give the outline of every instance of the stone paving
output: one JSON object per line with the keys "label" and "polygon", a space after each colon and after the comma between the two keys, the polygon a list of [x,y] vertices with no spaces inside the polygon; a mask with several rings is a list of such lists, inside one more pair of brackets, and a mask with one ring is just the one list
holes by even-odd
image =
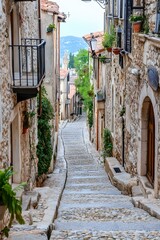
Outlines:
{"label": "stone paving", "polygon": [[68,122],[61,132],[61,136],[64,147],[64,155],[67,166],[67,179],[60,203],[56,220],[54,222],[55,228],[52,232],[50,239],[53,240],[65,240],[69,239],[76,240],[109,240],[114,239],[121,240],[160,239],[160,220],[153,217],[143,210],[135,207],[132,203],[132,198],[126,195],[122,195],[120,191],[111,184],[102,164],[101,163],[99,154],[95,150],[92,145],[88,140],[88,136],[85,123],[85,118],[83,117],[74,122]]}

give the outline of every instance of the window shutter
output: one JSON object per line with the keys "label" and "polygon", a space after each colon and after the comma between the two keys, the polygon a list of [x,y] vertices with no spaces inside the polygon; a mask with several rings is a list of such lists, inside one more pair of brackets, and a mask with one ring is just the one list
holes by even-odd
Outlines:
{"label": "window shutter", "polygon": [[157,5],[157,12],[156,25],[155,31],[156,33],[160,33],[160,0],[158,0]]}
{"label": "window shutter", "polygon": [[132,8],[133,4],[132,0],[126,0],[125,3],[125,15],[124,30],[124,48],[127,52],[131,52],[131,44],[132,30],[132,26],[130,22],[129,23],[129,18],[132,13]]}

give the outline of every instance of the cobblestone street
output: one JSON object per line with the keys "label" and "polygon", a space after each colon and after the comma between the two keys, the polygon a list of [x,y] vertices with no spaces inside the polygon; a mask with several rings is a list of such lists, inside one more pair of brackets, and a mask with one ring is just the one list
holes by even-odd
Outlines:
{"label": "cobblestone street", "polygon": [[111,184],[102,164],[101,165],[100,157],[89,141],[86,129],[85,118],[83,117],[73,122],[69,122],[64,125],[61,131],[61,136],[64,147],[64,155],[67,165],[67,179],[60,203],[57,219],[55,221],[55,230],[53,230],[50,239],[54,240],[79,239],[83,240],[92,239],[104,239],[108,240],[115,239],[123,239],[127,240],[134,239],[160,239],[160,220],[153,217],[143,210],[135,207],[132,203],[132,198],[126,195],[122,195],[120,191]]}

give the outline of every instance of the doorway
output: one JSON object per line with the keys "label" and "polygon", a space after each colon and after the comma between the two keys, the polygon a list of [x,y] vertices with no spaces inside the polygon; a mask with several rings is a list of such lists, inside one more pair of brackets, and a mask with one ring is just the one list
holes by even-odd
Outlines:
{"label": "doorway", "polygon": [[154,111],[152,103],[149,97],[146,97],[144,100],[142,110],[142,117],[141,136],[141,176],[146,176],[151,185],[154,186],[155,174],[155,122]]}
{"label": "doorway", "polygon": [[147,145],[148,143],[147,150],[147,174],[146,174],[149,181],[153,186],[154,184],[154,169],[155,149],[155,123],[153,107],[151,102],[150,101],[148,112],[148,136]]}
{"label": "doorway", "polygon": [[18,113],[12,122],[10,126],[10,133],[11,151],[11,158],[10,162],[12,167],[15,174],[13,175],[12,182],[15,183],[20,183],[21,181],[21,167],[22,169],[21,162],[20,145],[20,135],[19,122]]}

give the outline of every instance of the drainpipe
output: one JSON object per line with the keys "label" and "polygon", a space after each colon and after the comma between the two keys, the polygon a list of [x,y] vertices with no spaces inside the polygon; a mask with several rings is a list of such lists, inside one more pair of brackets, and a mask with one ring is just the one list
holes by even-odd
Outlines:
{"label": "drainpipe", "polygon": [[124,146],[125,135],[124,131],[125,131],[124,116],[123,115],[122,118],[122,165],[124,168],[125,160],[125,144]]}
{"label": "drainpipe", "polygon": [[38,0],[38,27],[39,35],[39,39],[41,39],[41,5],[40,0]]}
{"label": "drainpipe", "polygon": [[[38,29],[39,39],[41,39],[41,4],[40,0],[38,0]],[[42,102],[41,98],[42,98],[41,86],[40,85],[39,96],[39,110],[38,115],[41,116],[42,110]]]}

